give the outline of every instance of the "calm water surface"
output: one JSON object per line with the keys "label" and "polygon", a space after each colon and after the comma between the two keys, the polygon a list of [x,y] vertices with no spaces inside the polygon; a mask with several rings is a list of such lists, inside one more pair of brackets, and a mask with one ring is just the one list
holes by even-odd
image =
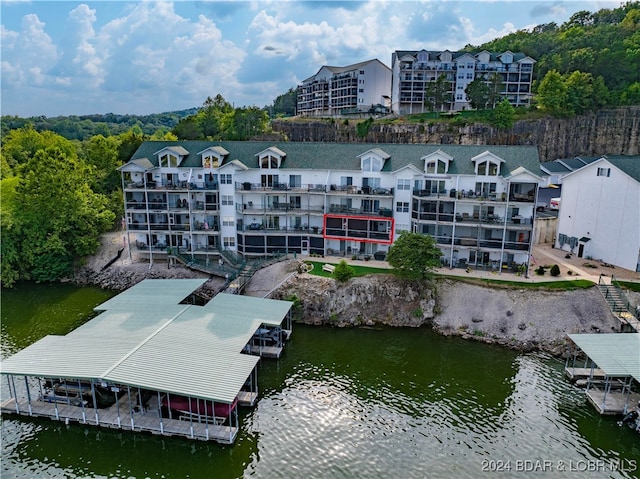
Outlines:
{"label": "calm water surface", "polygon": [[[640,461],[640,437],[631,430],[618,427],[614,418],[601,418],[586,404],[584,394],[562,380],[562,363],[541,354],[519,354],[496,347],[438,336],[425,329],[372,329],[344,330],[295,326],[293,337],[280,361],[263,360],[259,373],[261,398],[256,408],[241,408],[242,431],[234,445],[229,446],[58,423],[52,421],[2,418],[2,478],[69,478],[102,477],[163,478],[232,478],[237,477],[298,478],[461,478],[530,476],[561,478],[640,477],[640,472],[626,461]],[[2,291],[2,354],[4,358],[47,334],[64,334],[92,316],[92,308],[112,295],[99,289],[64,286],[23,285],[15,291]],[[522,468],[545,467],[547,471],[523,472]],[[615,470],[616,464],[624,464],[626,470]],[[511,471],[494,471],[500,466]]]}

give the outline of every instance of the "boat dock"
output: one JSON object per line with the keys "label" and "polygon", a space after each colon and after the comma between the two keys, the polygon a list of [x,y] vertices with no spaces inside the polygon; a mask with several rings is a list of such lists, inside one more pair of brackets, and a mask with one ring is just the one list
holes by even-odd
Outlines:
{"label": "boat dock", "polygon": [[[569,379],[577,384],[586,388],[585,393],[587,399],[601,415],[625,415],[640,402],[640,333],[613,333],[611,334],[570,334],[569,338],[573,346],[572,354],[568,356],[565,368],[565,374]],[[585,356],[584,367],[575,367],[577,356],[580,352]]]}
{"label": "boat dock", "polygon": [[227,444],[233,443],[239,430],[237,406],[254,406],[258,397],[257,366],[261,357],[280,357],[291,332],[291,302],[224,294],[219,294],[203,306],[192,304],[188,298],[205,280],[145,280],[95,308],[100,315],[64,336],[47,336],[3,361],[0,367],[11,397],[0,405],[1,414],[14,414],[139,432],[215,441]]}

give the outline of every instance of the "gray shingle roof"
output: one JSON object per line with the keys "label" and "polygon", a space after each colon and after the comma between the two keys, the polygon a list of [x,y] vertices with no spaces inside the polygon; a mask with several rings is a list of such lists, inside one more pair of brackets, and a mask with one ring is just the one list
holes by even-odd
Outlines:
{"label": "gray shingle roof", "polygon": [[379,149],[390,155],[384,166],[383,171],[391,172],[412,165],[420,170],[424,168],[422,157],[440,150],[454,158],[449,169],[449,174],[474,174],[474,165],[471,159],[487,150],[505,160],[501,169],[503,177],[520,166],[537,175],[541,175],[538,151],[534,146],[406,144],[356,143],[288,142],[221,142],[199,141],[148,141],[141,144],[132,157],[132,161],[144,157],[149,158],[156,166],[158,159],[152,154],[167,146],[180,145],[190,153],[180,164],[181,168],[201,168],[201,158],[196,154],[210,146],[220,145],[229,152],[224,164],[236,159],[249,168],[259,168],[257,153],[274,146],[287,154],[279,169],[307,169],[360,171],[360,161],[358,156],[369,150]]}

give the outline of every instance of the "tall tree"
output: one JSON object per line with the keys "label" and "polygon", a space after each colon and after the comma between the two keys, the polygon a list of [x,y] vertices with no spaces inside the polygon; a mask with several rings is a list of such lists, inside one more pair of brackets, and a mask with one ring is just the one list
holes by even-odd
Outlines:
{"label": "tall tree", "polygon": [[486,109],[489,102],[489,85],[480,77],[476,77],[472,82],[468,84],[465,90],[466,95],[473,109]]}
{"label": "tall tree", "polygon": [[515,110],[509,101],[505,98],[499,103],[493,112],[492,124],[497,128],[502,129],[509,129],[513,127],[515,120]]}
{"label": "tall tree", "polygon": [[114,215],[107,207],[107,200],[105,196],[93,192],[88,184],[94,170],[76,157],[67,155],[58,148],[49,148],[38,151],[20,170],[20,180],[15,190],[14,209],[11,213],[12,224],[3,233],[3,242],[8,239],[10,248],[19,252],[17,257],[3,259],[3,274],[6,270],[15,272],[12,278],[52,281],[61,278],[70,272],[75,259],[93,254],[99,245],[99,236],[114,224]]}
{"label": "tall tree", "polygon": [[429,235],[425,235],[403,231],[390,248],[387,257],[387,261],[393,268],[392,272],[396,275],[404,279],[415,280],[427,279],[431,276],[433,269],[441,265],[441,259],[442,253],[438,247],[433,237]]}
{"label": "tall tree", "polygon": [[578,71],[574,71],[567,77],[565,82],[567,89],[567,111],[572,114],[582,114],[592,109],[594,104],[594,93],[593,78],[591,74]]}
{"label": "tall tree", "polygon": [[445,74],[441,74],[435,81],[428,82],[425,89],[425,98],[424,105],[431,111],[441,111],[444,106],[451,103],[452,99],[452,95],[451,91],[452,87],[452,83]]}
{"label": "tall tree", "polygon": [[489,77],[487,82],[488,86],[488,104],[491,108],[495,108],[497,104],[501,101],[503,94],[504,87],[504,83],[502,77],[499,73],[492,73]]}
{"label": "tall tree", "polygon": [[560,117],[568,115],[567,104],[568,96],[567,87],[561,74],[556,70],[550,70],[545,76],[539,84],[537,99],[540,109],[554,116]]}

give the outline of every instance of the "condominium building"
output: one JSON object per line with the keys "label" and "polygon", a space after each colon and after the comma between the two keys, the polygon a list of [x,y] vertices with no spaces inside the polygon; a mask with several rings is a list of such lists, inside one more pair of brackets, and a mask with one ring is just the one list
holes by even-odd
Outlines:
{"label": "condominium building", "polygon": [[198,259],[217,260],[224,249],[248,257],[262,256],[278,252],[383,258],[399,233],[409,231],[433,235],[443,253],[443,264],[506,270],[528,262],[532,242],[537,187],[541,181],[537,148],[524,146],[480,146],[393,144],[353,144],[284,142],[276,144],[265,142],[204,142],[200,141],[150,142],[142,143],[128,163],[119,168],[122,174],[127,236],[130,246],[151,259],[165,257],[169,251],[178,251]]}
{"label": "condominium building", "polygon": [[513,53],[509,51],[498,53],[482,51],[480,53],[419,50],[421,51],[395,51],[392,55],[392,71],[391,108],[393,112],[401,115],[421,113],[429,110],[425,105],[425,90],[430,82],[434,81],[444,74],[450,87],[447,95],[448,99],[442,109],[449,111],[458,111],[472,108],[464,90],[474,79],[481,78],[488,81],[494,73],[499,74],[503,85],[501,96],[508,99],[513,106],[529,105],[530,101],[534,60],[522,53]]}
{"label": "condominium building", "polygon": [[368,112],[377,108],[389,106],[389,96],[391,88],[391,69],[378,60],[374,59],[345,67],[323,66],[316,74],[302,82],[297,91],[297,114],[307,116],[331,116],[361,112]]}

